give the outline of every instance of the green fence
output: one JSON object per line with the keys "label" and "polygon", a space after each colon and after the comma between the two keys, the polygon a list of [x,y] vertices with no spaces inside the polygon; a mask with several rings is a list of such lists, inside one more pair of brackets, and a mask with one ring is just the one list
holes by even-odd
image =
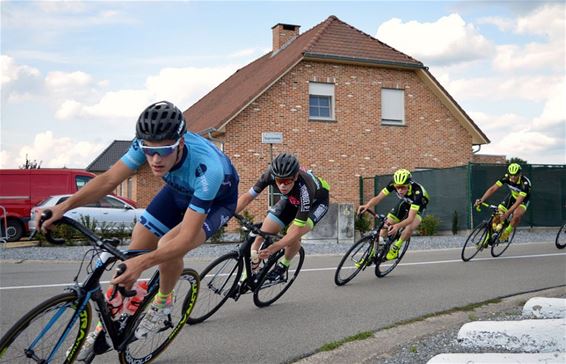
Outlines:
{"label": "green fence", "polygon": [[[475,199],[481,197],[486,190],[505,174],[506,165],[470,164],[466,166],[442,169],[421,170],[412,172],[414,179],[425,187],[431,197],[426,213],[440,217],[442,230],[451,230],[454,215],[457,215],[459,229],[468,229],[489,214],[485,209],[480,213],[472,210],[472,204]],[[521,226],[560,226],[566,219],[566,165],[525,165],[522,172],[532,181],[531,201],[526,214],[522,220]],[[391,179],[391,175],[376,176],[360,178],[360,203],[366,202],[383,188]],[[489,198],[489,202],[496,204],[504,200],[509,193],[508,187],[504,186]],[[386,212],[398,202],[397,198],[388,197],[376,209],[381,212]]]}

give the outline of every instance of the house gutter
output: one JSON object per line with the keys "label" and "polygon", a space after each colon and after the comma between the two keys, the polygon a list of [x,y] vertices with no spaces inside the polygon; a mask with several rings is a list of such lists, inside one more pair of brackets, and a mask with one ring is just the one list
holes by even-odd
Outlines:
{"label": "house gutter", "polygon": [[345,63],[356,63],[370,65],[400,68],[413,69],[421,69],[426,68],[423,64],[419,63],[409,63],[393,61],[379,60],[366,58],[341,56],[328,54],[315,53],[309,52],[305,52],[303,57],[307,60],[324,60]]}

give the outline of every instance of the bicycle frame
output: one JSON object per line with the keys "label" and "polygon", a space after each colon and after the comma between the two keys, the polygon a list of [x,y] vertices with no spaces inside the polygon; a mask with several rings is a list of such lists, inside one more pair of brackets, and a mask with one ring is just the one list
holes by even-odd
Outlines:
{"label": "bicycle frame", "polygon": [[[239,246],[237,251],[239,260],[243,259],[245,274],[246,272],[246,279],[241,282],[238,282],[238,292],[235,300],[239,297],[241,290],[247,288],[251,291],[255,291],[258,287],[258,280],[259,274],[254,274],[251,267],[251,252],[250,250],[253,243],[258,235],[263,237],[265,241],[261,244],[263,249],[271,245],[277,240],[281,238],[279,235],[266,233],[260,230],[261,224],[253,224],[249,222],[244,218],[237,214],[233,215],[241,222],[245,230],[250,231],[244,243]],[[270,262],[273,257],[269,257],[267,261]]]}
{"label": "bicycle frame", "polygon": [[[60,348],[76,321],[80,319],[81,335],[86,335],[89,324],[83,314],[85,308],[89,301],[93,300],[94,306],[106,332],[112,341],[113,347],[116,351],[122,351],[133,335],[132,330],[125,330],[138,315],[127,316],[123,319],[114,320],[106,302],[100,283],[100,279],[107,268],[118,260],[122,261],[132,257],[147,253],[149,250],[122,251],[115,247],[116,241],[103,240],[71,219],[65,217],[59,221],[65,223],[78,230],[86,236],[91,244],[104,250],[97,259],[95,268],[81,283],[77,283],[65,289],[76,292],[78,309],[74,313],[61,336],[48,356],[47,362],[51,361]],[[34,347],[50,329],[68,307],[64,306],[60,308],[41,331],[34,339],[28,349],[28,355],[33,356]],[[159,281],[159,274],[157,270],[148,282],[148,292],[155,290]],[[48,233],[45,238],[54,244],[60,244],[61,240],[55,239]],[[80,345],[74,344],[70,351],[80,350]],[[122,291],[125,296],[132,296],[131,292]],[[130,334],[125,336],[126,332]],[[141,304],[145,304],[145,300]]]}

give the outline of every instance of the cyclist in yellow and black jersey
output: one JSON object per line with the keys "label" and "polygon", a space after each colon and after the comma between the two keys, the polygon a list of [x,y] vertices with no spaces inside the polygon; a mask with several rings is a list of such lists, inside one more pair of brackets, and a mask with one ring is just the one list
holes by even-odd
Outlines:
{"label": "cyclist in yellow and black jersey", "polygon": [[[392,236],[396,235],[401,228],[404,228],[398,240],[393,243],[386,257],[389,260],[396,259],[400,249],[404,242],[410,238],[421,222],[422,215],[430,199],[430,196],[423,186],[413,180],[410,171],[403,169],[399,169],[394,173],[392,181],[376,196],[371,199],[366,204],[359,207],[358,214],[378,204],[394,190],[401,201],[387,214],[387,231],[383,230],[380,237],[385,237],[385,234]],[[374,248],[371,253],[376,253]]]}
{"label": "cyclist in yellow and black jersey", "polygon": [[511,163],[507,169],[507,173],[488,189],[481,198],[476,200],[474,206],[480,205],[501,187],[505,184],[510,188],[510,194],[498,206],[501,213],[501,220],[505,221],[512,215],[510,223],[500,236],[499,240],[503,242],[507,240],[514,227],[518,226],[528,206],[532,187],[530,180],[522,174],[522,169],[520,165],[516,163]]}

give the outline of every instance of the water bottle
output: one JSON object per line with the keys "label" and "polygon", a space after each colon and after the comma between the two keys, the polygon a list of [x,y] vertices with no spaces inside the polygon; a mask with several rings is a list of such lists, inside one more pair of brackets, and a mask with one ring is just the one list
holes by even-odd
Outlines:
{"label": "water bottle", "polygon": [[136,291],[136,295],[132,297],[127,298],[124,303],[122,312],[128,315],[133,315],[137,310],[140,306],[144,298],[147,293],[148,285],[146,281],[139,281],[131,288]]}
{"label": "water bottle", "polygon": [[114,319],[118,319],[123,307],[123,299],[122,295],[118,292],[114,292],[116,286],[112,285],[107,289],[105,294],[105,298],[112,317]]}

